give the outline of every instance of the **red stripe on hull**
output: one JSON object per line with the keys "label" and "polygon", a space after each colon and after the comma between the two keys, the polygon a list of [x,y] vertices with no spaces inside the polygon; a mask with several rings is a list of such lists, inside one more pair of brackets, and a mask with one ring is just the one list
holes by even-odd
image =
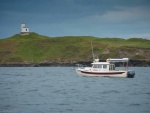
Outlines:
{"label": "red stripe on hull", "polygon": [[113,74],[111,75],[116,74],[122,74],[126,72],[87,72],[81,71],[82,73],[89,74],[99,74],[102,75],[100,74],[106,75],[108,75]]}

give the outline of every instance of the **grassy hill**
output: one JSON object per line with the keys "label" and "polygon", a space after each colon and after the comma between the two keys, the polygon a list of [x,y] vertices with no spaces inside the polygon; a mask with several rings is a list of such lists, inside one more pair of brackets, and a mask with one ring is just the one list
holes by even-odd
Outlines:
{"label": "grassy hill", "polygon": [[0,63],[4,63],[25,62],[71,62],[88,61],[92,61],[91,42],[92,40],[95,55],[96,57],[100,57],[100,59],[115,58],[128,57],[135,60],[150,60],[150,40],[139,38],[124,39],[118,38],[100,38],[88,36],[76,36],[52,37],[48,37],[39,35],[35,33],[30,33],[30,35],[26,35],[22,36],[19,34],[13,36],[9,38],[3,39],[0,40]]}

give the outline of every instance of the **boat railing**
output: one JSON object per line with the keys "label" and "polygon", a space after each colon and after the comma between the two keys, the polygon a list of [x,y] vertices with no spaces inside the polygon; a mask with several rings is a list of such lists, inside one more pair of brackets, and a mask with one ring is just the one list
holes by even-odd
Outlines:
{"label": "boat railing", "polygon": [[84,69],[84,68],[88,66],[86,65],[80,64],[76,64],[78,68]]}

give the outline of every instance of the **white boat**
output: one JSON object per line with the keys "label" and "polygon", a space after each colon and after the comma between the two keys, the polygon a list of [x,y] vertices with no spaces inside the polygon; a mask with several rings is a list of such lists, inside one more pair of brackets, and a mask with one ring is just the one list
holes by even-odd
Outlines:
{"label": "white boat", "polygon": [[[78,68],[76,70],[77,73],[82,76],[93,76],[108,77],[124,77],[133,78],[135,74],[135,72],[128,69],[128,63],[129,59],[127,58],[123,58],[119,59],[107,59],[106,62],[99,62],[99,59],[95,59],[93,63],[91,63],[92,65],[92,67],[82,67],[78,66]],[[121,63],[126,64],[125,69],[123,70],[115,70],[115,65],[114,63],[117,62],[123,62]]]}

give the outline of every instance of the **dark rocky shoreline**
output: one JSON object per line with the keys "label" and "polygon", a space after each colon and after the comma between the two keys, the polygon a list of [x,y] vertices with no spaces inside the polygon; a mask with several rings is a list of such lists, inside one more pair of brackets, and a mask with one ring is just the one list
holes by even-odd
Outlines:
{"label": "dark rocky shoreline", "polygon": [[[20,63],[15,62],[17,63],[0,63],[0,67],[74,67],[78,65],[76,64],[80,64],[88,66],[92,65],[91,64],[91,62],[77,62],[73,63],[65,62],[44,62],[38,63],[30,62],[26,63],[20,62],[22,63],[18,62]],[[142,60],[130,60],[129,62],[129,66],[134,67],[150,67],[150,61]],[[116,63],[117,68],[118,67],[122,65],[122,63]],[[103,60],[101,61],[106,61],[104,60]]]}

